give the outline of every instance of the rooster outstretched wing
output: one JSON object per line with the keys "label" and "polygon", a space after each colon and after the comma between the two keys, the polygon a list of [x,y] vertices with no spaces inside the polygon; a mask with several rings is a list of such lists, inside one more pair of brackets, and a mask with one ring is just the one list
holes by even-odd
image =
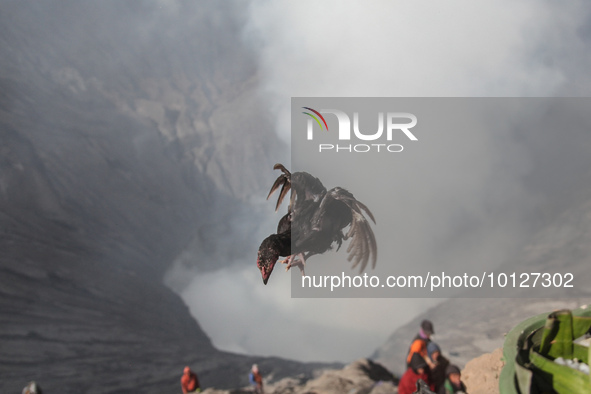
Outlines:
{"label": "rooster outstretched wing", "polygon": [[[318,206],[312,218],[312,229],[319,231],[326,229],[342,239],[334,239],[340,245],[343,240],[351,239],[347,249],[348,255],[348,260],[353,262],[352,268],[357,267],[360,263],[360,272],[364,271],[370,259],[372,263],[372,268],[374,268],[377,260],[377,245],[374,234],[368,221],[365,217],[364,212],[375,223],[375,219],[369,208],[355,198],[352,193],[340,187],[335,187],[327,192]],[[348,231],[344,234],[342,230],[349,225]]]}

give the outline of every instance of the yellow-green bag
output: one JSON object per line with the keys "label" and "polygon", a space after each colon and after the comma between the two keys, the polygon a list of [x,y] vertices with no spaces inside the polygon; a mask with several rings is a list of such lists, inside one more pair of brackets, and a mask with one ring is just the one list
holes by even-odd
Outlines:
{"label": "yellow-green bag", "polygon": [[499,387],[501,394],[535,394],[548,393],[571,394],[591,394],[591,375],[554,362],[559,357],[568,360],[578,359],[588,365],[590,357],[590,348],[572,341],[585,335],[591,328],[591,310],[580,309],[572,312],[567,310],[554,312],[549,315],[543,314],[527,320],[517,326],[507,335],[503,351],[506,363],[501,373]]}

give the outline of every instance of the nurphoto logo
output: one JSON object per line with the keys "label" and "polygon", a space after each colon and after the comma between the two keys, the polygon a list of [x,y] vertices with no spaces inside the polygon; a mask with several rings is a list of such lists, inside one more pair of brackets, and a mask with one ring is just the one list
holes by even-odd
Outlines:
{"label": "nurphoto logo", "polygon": [[414,114],[401,112],[387,112],[384,117],[384,112],[377,113],[378,126],[377,131],[370,133],[360,131],[360,117],[358,112],[353,112],[353,125],[351,129],[351,119],[348,114],[343,111],[335,109],[322,109],[318,111],[309,107],[301,107],[307,111],[302,113],[309,117],[307,124],[307,140],[314,140],[314,127],[324,132],[329,132],[328,124],[323,114],[331,114],[335,116],[338,123],[338,130],[336,135],[338,142],[347,141],[363,141],[364,143],[353,144],[335,143],[319,143],[318,148],[320,153],[329,152],[336,152],[363,153],[372,151],[397,153],[403,151],[403,146],[398,143],[392,143],[394,136],[405,135],[410,141],[418,141],[417,137],[410,130],[417,125],[417,118]]}

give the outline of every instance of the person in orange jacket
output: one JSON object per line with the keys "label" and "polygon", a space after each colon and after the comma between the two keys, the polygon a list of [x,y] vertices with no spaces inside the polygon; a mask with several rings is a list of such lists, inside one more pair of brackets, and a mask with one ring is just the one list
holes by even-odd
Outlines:
{"label": "person in orange jacket", "polygon": [[418,354],[424,359],[430,369],[436,365],[432,361],[428,356],[428,352],[427,347],[431,340],[431,337],[434,333],[433,323],[428,320],[423,320],[420,327],[419,333],[415,337],[412,342],[407,356],[406,363],[407,369],[410,364],[411,358],[414,354]]}
{"label": "person in orange jacket", "polygon": [[185,366],[183,374],[181,378],[181,385],[183,394],[196,393],[201,392],[199,381],[196,374],[192,371],[189,366]]}

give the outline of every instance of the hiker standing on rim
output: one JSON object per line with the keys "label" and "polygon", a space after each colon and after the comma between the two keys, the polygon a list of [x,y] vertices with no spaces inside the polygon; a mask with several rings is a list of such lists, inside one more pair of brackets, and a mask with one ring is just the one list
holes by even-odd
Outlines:
{"label": "hiker standing on rim", "polygon": [[263,394],[263,384],[262,377],[259,371],[257,364],[254,364],[249,375],[249,380],[251,384],[254,388],[254,392],[258,394]]}
{"label": "hiker standing on rim", "polygon": [[431,360],[428,355],[427,347],[430,341],[430,337],[434,334],[434,330],[433,323],[428,320],[423,320],[418,333],[413,340],[410,347],[406,360],[406,364],[407,368],[410,366],[410,362],[412,358],[413,354],[417,353],[424,359],[430,369],[434,368],[435,364]]}
{"label": "hiker standing on rim", "polygon": [[184,369],[183,374],[181,378],[181,385],[183,394],[193,393],[197,393],[201,392],[200,385],[196,374],[191,370],[189,366],[186,366]]}

